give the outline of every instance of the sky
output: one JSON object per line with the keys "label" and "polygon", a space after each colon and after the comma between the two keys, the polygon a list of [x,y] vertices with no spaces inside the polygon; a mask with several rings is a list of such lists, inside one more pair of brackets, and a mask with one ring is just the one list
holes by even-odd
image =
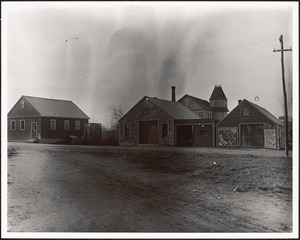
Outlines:
{"label": "sky", "polygon": [[78,105],[90,118],[90,122],[99,122],[109,128],[111,123],[111,105],[116,106],[126,112],[144,96],[151,96],[171,100],[171,86],[176,86],[176,100],[187,94],[208,100],[215,85],[221,85],[228,100],[228,107],[230,111],[236,106],[239,99],[246,99],[265,108],[277,117],[284,114],[281,67],[281,54],[272,50],[280,48],[279,36],[283,35],[284,47],[294,49],[284,53],[285,75],[288,97],[289,113],[292,114],[293,57],[295,46],[293,36],[296,22],[293,21],[294,9],[289,2],[280,4],[251,2],[246,3],[176,2],[143,3],[139,2],[57,2],[53,3],[36,1],[30,3],[20,2],[2,3],[4,11],[4,39],[7,45],[7,58],[4,62],[6,77],[1,79],[6,81],[7,113],[22,95],[69,100]]}

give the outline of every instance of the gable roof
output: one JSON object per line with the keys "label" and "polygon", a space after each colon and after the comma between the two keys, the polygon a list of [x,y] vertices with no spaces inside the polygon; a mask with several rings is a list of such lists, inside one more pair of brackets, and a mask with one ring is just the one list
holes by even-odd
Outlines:
{"label": "gable roof", "polygon": [[162,100],[157,98],[151,98],[149,97],[148,99],[164,111],[171,117],[174,119],[200,119],[199,117],[187,108],[180,103],[166,100]]}
{"label": "gable roof", "polygon": [[21,96],[25,99],[38,111],[41,116],[46,117],[57,117],[74,118],[85,119],[89,119],[89,117],[76,105],[71,101],[67,100],[52,99],[36,97],[28,96]]}
{"label": "gable roof", "polygon": [[164,100],[153,97],[144,96],[144,97],[133,106],[119,121],[121,121],[126,117],[128,113],[132,111],[140,104],[144,101],[149,101],[158,107],[172,118],[177,120],[192,119],[200,119],[199,117],[187,108],[180,103],[167,100]]}
{"label": "gable roof", "polygon": [[245,99],[243,101],[247,102],[249,104],[259,111],[260,112],[266,117],[274,123],[280,125],[285,125],[277,118],[264,108],[260,107],[260,106],[249,101]]}
{"label": "gable roof", "polygon": [[215,87],[212,93],[210,98],[208,99],[211,100],[227,100],[227,99],[223,91],[221,86],[215,86]]}
{"label": "gable roof", "polygon": [[184,97],[188,97],[190,98],[195,102],[207,109],[210,109],[209,104],[209,102],[205,100],[199,98],[186,94],[181,98],[177,101],[177,102],[181,101]]}

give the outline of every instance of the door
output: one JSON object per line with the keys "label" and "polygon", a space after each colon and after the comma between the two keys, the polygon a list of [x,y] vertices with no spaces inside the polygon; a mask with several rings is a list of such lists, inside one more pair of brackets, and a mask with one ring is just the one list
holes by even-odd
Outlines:
{"label": "door", "polygon": [[154,120],[155,121],[140,121],[139,124],[139,144],[158,144],[158,121]]}
{"label": "door", "polygon": [[37,122],[32,122],[31,125],[31,137],[33,138],[37,138]]}
{"label": "door", "polygon": [[194,139],[193,138],[193,129],[192,125],[177,125],[176,128],[177,132],[176,130],[177,146],[192,146],[193,144]]}
{"label": "door", "polygon": [[263,148],[264,146],[264,128],[263,124],[249,124],[245,125],[241,125],[241,147],[250,148]]}

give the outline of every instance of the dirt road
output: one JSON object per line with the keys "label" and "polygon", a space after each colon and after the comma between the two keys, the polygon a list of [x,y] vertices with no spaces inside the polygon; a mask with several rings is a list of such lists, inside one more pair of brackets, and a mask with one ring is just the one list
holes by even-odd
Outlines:
{"label": "dirt road", "polygon": [[20,143],[8,143],[8,230],[12,232],[292,232],[292,160],[283,158],[283,151],[258,150],[234,150],[194,148],[131,148],[55,145]]}

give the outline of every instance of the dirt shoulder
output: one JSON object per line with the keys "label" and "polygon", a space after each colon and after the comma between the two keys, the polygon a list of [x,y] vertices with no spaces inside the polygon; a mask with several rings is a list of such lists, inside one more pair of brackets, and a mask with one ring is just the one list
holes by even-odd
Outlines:
{"label": "dirt shoulder", "polygon": [[258,151],[240,151],[209,148],[205,149],[187,148],[146,148],[138,147],[132,148],[76,146],[16,143],[9,143],[8,148],[8,229],[12,232],[292,232],[292,160],[284,158],[281,151],[262,150]]}

